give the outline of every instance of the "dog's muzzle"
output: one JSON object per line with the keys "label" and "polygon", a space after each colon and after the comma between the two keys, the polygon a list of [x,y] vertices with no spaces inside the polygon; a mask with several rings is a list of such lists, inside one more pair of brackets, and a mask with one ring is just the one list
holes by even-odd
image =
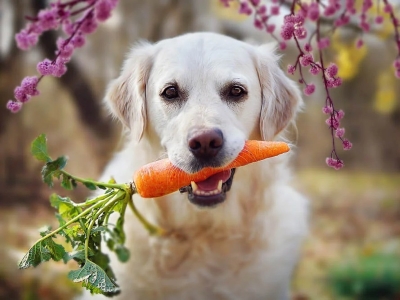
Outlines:
{"label": "dog's muzzle", "polygon": [[188,193],[188,198],[190,202],[198,206],[203,207],[213,207],[222,202],[226,199],[226,193],[230,190],[232,183],[235,169],[231,169],[217,173],[211,176],[205,180],[200,182],[194,182],[192,181],[190,185],[181,188],[180,191],[182,193]]}

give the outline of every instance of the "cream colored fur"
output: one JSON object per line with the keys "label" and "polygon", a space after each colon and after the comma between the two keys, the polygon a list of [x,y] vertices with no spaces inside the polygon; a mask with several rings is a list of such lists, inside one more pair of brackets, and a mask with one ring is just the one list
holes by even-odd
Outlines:
{"label": "cream colored fur", "polygon": [[[287,164],[290,154],[280,156],[237,169],[231,189],[227,194],[226,201],[213,208],[199,208],[188,201],[186,194],[174,193],[158,199],[143,199],[135,196],[134,200],[138,208],[148,220],[166,229],[170,234],[165,237],[151,237],[142,227],[131,213],[127,212],[125,230],[131,257],[127,263],[121,263],[111,254],[113,267],[122,292],[116,299],[185,299],[255,299],[278,300],[289,299],[291,275],[298,259],[301,243],[307,231],[307,201],[290,186],[290,174]],[[106,180],[113,176],[119,182],[129,182],[134,171],[145,164],[167,156],[178,166],[190,172],[190,166],[186,163],[191,154],[187,149],[187,131],[193,126],[219,127],[224,134],[225,162],[233,160],[247,139],[282,139],[282,132],[294,118],[302,101],[296,85],[286,77],[277,64],[278,59],[269,45],[255,47],[228,37],[211,33],[193,33],[151,44],[143,43],[133,48],[127,58],[120,77],[110,84],[106,99],[113,114],[124,123],[127,129],[127,140],[123,150],[112,159],[101,178]],[[248,98],[243,102],[231,104],[221,100],[219,90],[222,85],[233,80],[245,84],[248,89]],[[179,105],[164,102],[159,95],[165,83],[175,81],[187,91],[187,98]],[[100,296],[84,294],[82,299],[104,299]]]}

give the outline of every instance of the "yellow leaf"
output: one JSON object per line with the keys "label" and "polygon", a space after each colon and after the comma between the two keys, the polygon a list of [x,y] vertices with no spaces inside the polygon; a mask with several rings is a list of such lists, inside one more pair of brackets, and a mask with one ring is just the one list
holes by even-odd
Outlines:
{"label": "yellow leaf", "polygon": [[375,94],[374,105],[374,109],[379,112],[383,114],[388,114],[392,112],[395,108],[397,103],[396,102],[396,88],[395,90],[396,83],[396,79],[394,76],[392,68],[390,68],[378,74],[377,85],[377,89]]}

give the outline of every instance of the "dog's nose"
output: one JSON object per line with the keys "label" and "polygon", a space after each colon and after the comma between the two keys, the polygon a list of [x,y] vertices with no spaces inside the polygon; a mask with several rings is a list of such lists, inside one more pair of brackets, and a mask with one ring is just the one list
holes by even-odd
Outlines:
{"label": "dog's nose", "polygon": [[188,147],[195,157],[204,159],[207,158],[211,158],[215,157],[223,146],[223,135],[221,130],[213,128],[215,129],[197,129],[191,130],[188,136]]}

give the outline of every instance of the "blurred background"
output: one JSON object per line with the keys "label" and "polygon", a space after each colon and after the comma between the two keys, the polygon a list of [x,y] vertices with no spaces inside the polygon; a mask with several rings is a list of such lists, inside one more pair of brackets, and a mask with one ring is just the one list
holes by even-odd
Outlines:
{"label": "blurred background", "polygon": [[[39,84],[41,95],[25,105],[19,114],[11,114],[5,108],[6,102],[13,97],[13,91],[24,77],[36,74],[36,63],[46,57],[53,58],[56,37],[56,32],[43,34],[37,47],[25,53],[17,49],[14,42],[14,34],[24,27],[26,15],[35,15],[38,10],[46,6],[46,0],[0,0],[0,299],[70,299],[79,289],[78,285],[70,282],[65,276],[72,266],[53,262],[28,270],[17,270],[17,263],[39,235],[37,229],[48,224],[55,224],[54,214],[48,202],[49,195],[55,191],[82,200],[89,194],[83,188],[69,193],[56,187],[52,191],[41,182],[40,173],[42,165],[29,154],[30,142],[41,133],[47,134],[51,156],[66,154],[69,158],[68,171],[81,177],[97,178],[119,144],[121,128],[105,114],[101,102],[107,82],[118,75],[125,53],[134,42],[144,38],[153,42],[187,32],[200,31],[219,32],[254,43],[270,42],[268,35],[253,27],[252,18],[237,15],[237,7],[223,9],[217,0],[121,0],[112,17],[90,36],[86,45],[78,50],[69,64],[67,74],[59,79],[47,77]],[[345,162],[345,168],[337,172],[325,165],[325,159],[331,152],[331,139],[321,111],[324,101],[323,89],[319,84],[313,97],[305,97],[305,108],[298,118],[297,132],[292,135],[297,147],[293,163],[295,173],[294,184],[309,197],[311,205],[310,232],[293,283],[293,299],[400,299],[400,81],[394,77],[391,65],[396,55],[390,24],[385,23],[371,35],[364,35],[365,47],[357,50],[354,45],[359,33],[355,30],[337,31],[332,39],[332,48],[324,53],[329,59],[337,63],[344,83],[340,88],[333,90],[335,105],[347,112],[343,121],[347,136],[353,144],[353,150],[338,153]],[[288,45],[282,60],[282,68],[296,59],[294,45]]]}

